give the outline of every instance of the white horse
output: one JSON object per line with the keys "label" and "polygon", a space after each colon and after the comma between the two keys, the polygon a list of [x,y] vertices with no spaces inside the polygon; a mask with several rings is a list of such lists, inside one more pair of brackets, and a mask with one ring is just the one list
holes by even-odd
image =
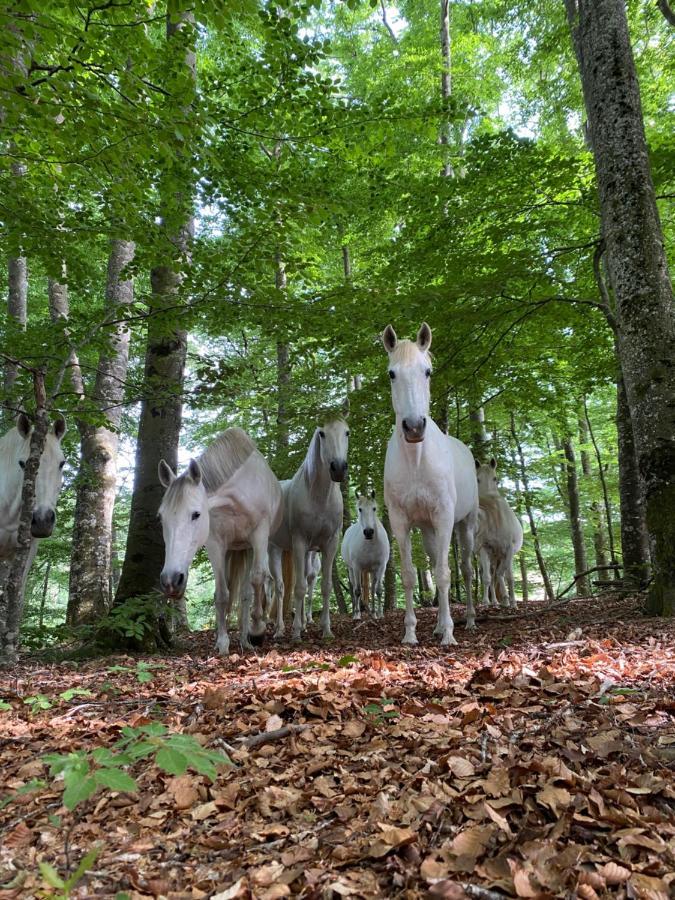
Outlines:
{"label": "white horse", "polygon": [[483,584],[482,605],[498,605],[495,590],[495,584],[500,591],[502,603],[506,596],[505,580],[508,587],[508,606],[515,609],[516,605],[512,567],[515,555],[520,551],[523,541],[523,533],[521,523],[499,491],[496,474],[497,463],[493,457],[489,464],[480,465],[477,461],[476,466],[480,508],[478,529],[476,534],[475,551],[479,557]]}
{"label": "white horse", "polygon": [[358,521],[352,524],[346,531],[343,538],[341,549],[343,559],[348,569],[353,596],[353,620],[361,619],[361,607],[362,593],[366,594],[365,600],[368,600],[368,578],[372,576],[372,593],[374,604],[372,612],[374,618],[383,618],[383,579],[390,552],[389,540],[385,529],[378,517],[375,490],[368,495],[358,494],[357,499]]}
{"label": "white horse", "polygon": [[[0,439],[0,560],[11,560],[16,552],[25,464],[29,454],[32,425],[27,416],[23,413],[18,416],[16,425]],[[50,428],[47,434],[43,452],[41,456],[35,486],[35,500],[31,523],[32,542],[24,574],[24,583],[36,555],[39,540],[51,536],[56,522],[56,504],[62,485],[62,472],[65,460],[61,445],[66,429],[64,418],[58,418]]]}
{"label": "white horse", "polygon": [[321,558],[318,552],[314,551],[309,551],[306,557],[305,574],[307,586],[307,591],[304,604],[304,608],[303,619],[305,628],[308,624],[313,624],[313,596],[316,585],[317,578],[321,571]]}
{"label": "white horse", "polygon": [[[294,575],[294,605],[293,640],[300,639],[303,626],[303,611],[307,588],[307,554],[312,551],[321,551],[321,577],[322,606],[321,623],[324,638],[331,638],[330,615],[330,597],[332,589],[332,566],[337,550],[343,515],[343,502],[339,484],[346,477],[349,429],[343,418],[337,418],[316,429],[303,462],[291,480],[282,483],[283,498],[283,523],[271,539],[270,564],[276,585],[277,603],[277,622],[275,636],[280,637],[284,634],[283,609],[284,582],[288,591]],[[291,552],[292,568],[282,565],[282,555]]]}
{"label": "white horse", "polygon": [[[286,556],[290,564],[289,569],[286,575],[288,582],[284,585],[285,579],[281,570],[282,563],[279,559],[279,550],[271,543],[269,548],[270,560],[270,568],[273,574],[272,581],[272,589],[268,591],[268,608],[266,614],[268,621],[275,617],[277,621],[277,626],[275,632],[275,638],[284,637],[284,619],[290,612],[292,599],[293,577],[291,551],[287,552]],[[313,597],[317,578],[321,570],[321,558],[318,552],[311,551],[306,554],[305,571],[307,590],[303,608],[303,627],[313,623]],[[285,485],[290,484],[290,480],[281,482],[282,492]],[[278,575],[278,580],[274,578],[275,571]]]}
{"label": "white horse", "polygon": [[[248,435],[239,428],[231,428],[220,434],[197,460],[191,460],[185,473],[177,477],[165,461],[161,459],[158,469],[159,479],[166,489],[159,511],[165,544],[165,561],[159,582],[167,598],[180,599],[185,593],[190,565],[198,549],[205,545],[215,575],[216,589],[217,650],[223,655],[229,653],[228,617],[233,600],[239,599],[244,584],[240,615],[240,640],[242,648],[250,649],[249,632],[259,637],[265,630],[264,607],[265,588],[270,575],[268,560],[268,542],[270,533],[278,528],[282,516],[281,491],[278,480]],[[253,620],[249,624],[249,611],[251,592],[253,596]]]}
{"label": "white horse", "polygon": [[421,528],[424,546],[433,566],[439,598],[438,616],[435,634],[440,634],[442,646],[456,643],[448,596],[450,581],[448,555],[453,529],[457,527],[461,556],[461,565],[467,591],[467,629],[475,629],[475,614],[472,596],[472,554],[478,514],[478,495],[473,456],[468,448],[458,440],[443,433],[429,416],[431,364],[429,352],[432,336],[430,327],[424,322],[418,332],[416,341],[399,341],[391,324],[383,331],[382,340],[389,357],[389,372],[396,423],[387,447],[384,478],[384,493],[392,529],[399,546],[406,605],[404,644],[417,644],[416,619],[413,603],[415,576],[411,547],[411,529],[416,526]]}

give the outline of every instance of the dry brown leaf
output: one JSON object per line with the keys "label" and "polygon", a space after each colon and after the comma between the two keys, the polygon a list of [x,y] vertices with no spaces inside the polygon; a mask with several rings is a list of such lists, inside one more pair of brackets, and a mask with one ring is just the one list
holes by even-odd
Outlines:
{"label": "dry brown leaf", "polygon": [[488,803],[484,803],[483,806],[487,814],[498,826],[502,830],[511,838],[513,834],[506,818],[502,816],[492,807]]}
{"label": "dry brown leaf", "polygon": [[599,900],[599,896],[591,883],[579,883],[576,892],[577,896],[583,900]]}
{"label": "dry brown leaf", "polygon": [[471,761],[463,757],[456,756],[452,756],[447,759],[447,767],[457,778],[465,778],[472,777],[475,773],[475,768]]}
{"label": "dry brown leaf", "polygon": [[627,881],[631,876],[631,870],[612,861],[610,861],[596,871],[600,874],[608,885],[616,885]]}
{"label": "dry brown leaf", "polygon": [[240,898],[245,897],[248,892],[246,883],[246,879],[243,877],[237,880],[233,885],[221,892],[212,895],[211,900],[237,900]]}
{"label": "dry brown leaf", "polygon": [[188,774],[171,778],[167,785],[167,792],[172,798],[177,809],[184,810],[192,807],[199,800],[198,781],[199,780]]}
{"label": "dry brown leaf", "polygon": [[458,856],[465,856],[477,859],[481,857],[490,841],[494,830],[493,826],[476,825],[476,826],[467,828],[459,834],[455,836],[450,845],[452,852]]}
{"label": "dry brown leaf", "polygon": [[342,732],[344,736],[352,738],[358,738],[366,731],[366,724],[358,719],[352,719],[343,724]]}
{"label": "dry brown leaf", "polygon": [[641,900],[669,900],[670,894],[668,886],[664,880],[660,878],[648,876],[643,874],[633,873],[627,885],[633,891],[633,895]]}
{"label": "dry brown leaf", "polygon": [[209,800],[209,802],[201,804],[193,809],[190,814],[192,819],[195,821],[202,821],[209,818],[217,813],[217,806],[215,802]]}
{"label": "dry brown leaf", "polygon": [[572,796],[566,788],[554,786],[553,782],[548,782],[541,791],[538,792],[536,796],[538,802],[552,810],[556,815],[563,809],[567,808],[572,803]]}
{"label": "dry brown leaf", "polygon": [[436,855],[430,855],[423,860],[420,867],[420,875],[426,882],[432,884],[447,878],[449,872],[449,868],[447,862]]}
{"label": "dry brown leaf", "polygon": [[429,896],[443,900],[465,900],[468,896],[465,890],[460,884],[448,880],[444,880],[433,885],[429,890]]}

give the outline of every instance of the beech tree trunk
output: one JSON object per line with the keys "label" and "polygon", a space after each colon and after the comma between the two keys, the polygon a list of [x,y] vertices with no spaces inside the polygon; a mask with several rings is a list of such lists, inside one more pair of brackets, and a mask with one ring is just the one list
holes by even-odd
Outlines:
{"label": "beech tree trunk", "polygon": [[[279,340],[276,345],[277,353],[277,407],[276,464],[276,470],[280,477],[288,473],[289,428],[289,405],[291,381],[291,372],[288,342]],[[285,292],[287,288],[287,278],[285,264],[281,254],[277,251],[275,258],[275,285],[277,290]]]}
{"label": "beech tree trunk", "polygon": [[381,519],[389,540],[391,550],[389,559],[385,568],[384,583],[384,611],[389,612],[395,609],[397,605],[396,586],[396,571],[394,563],[394,545],[392,532],[389,519],[388,512],[385,507],[383,510]]}
{"label": "beech tree trunk", "polygon": [[541,548],[532,504],[531,493],[522,446],[517,436],[513,414],[511,414],[511,433],[517,455],[523,488],[523,498],[529,522],[535,554],[545,590],[545,599],[553,600],[555,596]]}
{"label": "beech tree trunk", "polygon": [[[71,626],[94,622],[102,617],[108,609],[111,597],[112,557],[112,525],[117,479],[118,430],[121,420],[129,353],[129,331],[120,324],[113,326],[109,349],[102,353],[99,359],[92,399],[108,424],[98,427],[85,424],[80,425],[81,457],[77,483],[70,575],[69,595],[66,622]],[[106,307],[112,312],[133,302],[133,279],[121,277],[124,269],[134,258],[135,244],[113,239],[108,262],[106,293]]]}
{"label": "beech tree trunk", "polygon": [[[512,468],[514,472],[514,480],[516,495],[516,513],[522,529],[523,496],[522,492],[521,483],[516,462],[515,455],[512,451],[511,458]],[[521,594],[523,602],[528,602],[529,598],[529,593],[527,577],[527,563],[524,545],[518,553],[521,577]],[[526,533],[523,527],[523,535]]]}
{"label": "beech tree trunk", "polygon": [[586,572],[588,567],[580,508],[579,488],[575,455],[571,437],[567,435],[562,441],[562,446],[565,459],[565,486],[568,504],[569,523],[574,554],[575,568],[575,575],[579,576],[576,581],[576,593],[578,597],[587,597],[590,593],[590,585],[587,576],[581,574]]}
{"label": "beech tree trunk", "polygon": [[578,60],[595,161],[603,236],[610,279],[615,298],[619,355],[633,427],[640,473],[645,487],[645,513],[652,554],[653,575],[647,606],[653,614],[672,616],[675,611],[675,455],[675,319],[672,290],[646,144],[639,88],[632,54],[624,0],[565,0],[575,50]]}
{"label": "beech tree trunk", "polygon": [[[449,147],[451,140],[450,103],[452,91],[451,56],[450,15],[450,0],[440,0],[440,39],[442,67],[441,72],[441,94],[444,113],[444,119],[442,123],[438,142],[445,147]],[[454,173],[451,161],[448,157],[443,164],[442,175],[446,177],[452,177]]]}
{"label": "beech tree trunk", "polygon": [[[163,493],[157,474],[159,459],[164,459],[175,472],[177,466],[178,446],[182,422],[182,397],[187,344],[187,332],[173,323],[176,314],[170,309],[178,303],[184,275],[180,268],[189,265],[189,250],[194,231],[194,220],[188,211],[192,205],[189,160],[181,160],[176,163],[185,182],[185,195],[164,197],[167,206],[181,205],[187,214],[184,225],[168,240],[173,252],[166,262],[156,265],[151,272],[151,313],[148,322],[143,395],[137,445],[134,484],[126,551],[115,603],[120,603],[129,598],[155,593],[164,559],[164,546],[161,528],[157,524],[157,514]],[[167,14],[167,39],[170,46],[172,36],[194,20],[191,13],[184,13],[173,19]],[[194,80],[196,63],[194,51],[190,48],[184,61]],[[178,609],[179,619],[185,620],[184,602]]]}
{"label": "beech tree trunk", "polygon": [[623,378],[620,374],[617,380],[617,401],[616,420],[618,447],[619,481],[619,493],[621,524],[621,549],[623,560],[623,579],[626,588],[640,590],[646,586],[650,571],[649,544],[644,512],[643,497],[643,489],[638,468],[633,427]]}
{"label": "beech tree trunk", "polygon": [[[28,279],[27,261],[25,257],[10,257],[7,262],[8,270],[8,294],[7,307],[8,315],[16,324],[19,329],[25,330],[27,319],[27,301]],[[18,374],[17,365],[9,361],[4,361],[3,403],[6,413],[5,417],[7,429],[10,427],[16,414],[15,406],[14,389]]]}
{"label": "beech tree trunk", "polygon": [[[594,430],[588,412],[587,404],[584,397],[583,408],[583,416],[579,422],[586,426],[584,432],[588,434],[593,445],[598,467],[598,472],[603,498],[604,511],[610,558],[610,563],[614,566],[613,575],[615,579],[620,580],[621,576],[618,566],[615,543],[612,510],[605,473],[605,468],[599,446],[595,437]],[[600,515],[600,509],[597,514]]]}

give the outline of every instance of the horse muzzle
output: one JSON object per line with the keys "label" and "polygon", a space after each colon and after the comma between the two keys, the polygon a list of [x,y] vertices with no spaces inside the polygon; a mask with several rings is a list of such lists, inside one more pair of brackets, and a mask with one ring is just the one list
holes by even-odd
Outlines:
{"label": "horse muzzle", "polygon": [[409,443],[418,443],[424,440],[427,421],[426,417],[421,417],[415,420],[404,418],[402,421],[402,429],[405,440]]}
{"label": "horse muzzle", "polygon": [[374,529],[370,528],[365,528],[367,529],[363,529],[364,538],[367,540],[372,540],[374,536]]}
{"label": "horse muzzle", "polygon": [[56,515],[54,510],[50,508],[40,508],[34,511],[31,522],[31,536],[35,538],[46,538],[51,536],[56,522]]}
{"label": "horse muzzle", "polygon": [[167,598],[179,599],[184,595],[187,583],[186,575],[182,572],[162,572],[160,576],[160,585],[163,592]]}
{"label": "horse muzzle", "polygon": [[343,460],[333,460],[330,464],[329,468],[332,481],[337,482],[343,482],[347,474],[348,468],[348,463]]}

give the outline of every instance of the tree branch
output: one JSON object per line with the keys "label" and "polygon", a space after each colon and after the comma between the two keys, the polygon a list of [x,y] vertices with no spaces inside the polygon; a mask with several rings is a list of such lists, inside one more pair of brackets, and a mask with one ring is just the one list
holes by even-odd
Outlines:
{"label": "tree branch", "polygon": [[675,27],[675,12],[669,5],[668,0],[657,0],[657,5],[666,20],[671,26]]}
{"label": "tree branch", "polygon": [[398,39],[387,18],[387,13],[385,4],[384,0],[380,0],[381,14],[382,23],[388,32],[394,44],[398,46]]}

